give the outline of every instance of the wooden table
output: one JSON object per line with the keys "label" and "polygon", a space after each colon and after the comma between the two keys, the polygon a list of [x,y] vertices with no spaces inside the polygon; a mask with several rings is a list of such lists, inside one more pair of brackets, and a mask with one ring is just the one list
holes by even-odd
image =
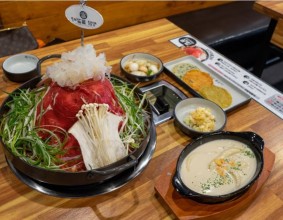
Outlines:
{"label": "wooden table", "polygon": [[[6,164],[2,148],[0,152],[0,219],[101,219],[172,219],[176,218],[155,193],[154,186],[159,176],[165,168],[176,159],[183,148],[192,140],[173,125],[173,119],[156,127],[157,135],[157,145],[152,159],[144,171],[136,178],[121,188],[108,194],[87,198],[73,199],[52,197],[33,190],[18,180]],[[253,131],[263,137],[266,145],[276,156],[274,168],[268,180],[260,192],[247,208],[239,210],[237,214],[222,216],[227,218],[238,219],[282,219],[283,213],[283,193],[282,189],[283,177],[283,125],[282,120],[253,100],[250,103],[228,114],[228,120],[225,130],[234,131]],[[98,52],[105,52],[109,64],[113,66],[113,73],[120,74],[119,61],[122,56],[132,52],[148,52],[160,57],[164,63],[183,56],[183,52],[167,40],[187,34],[187,33],[165,19],[155,21],[86,38],[85,43],[90,43],[94,45]],[[79,46],[80,40],[73,41],[28,52],[41,58],[46,55],[70,51]],[[12,91],[20,85],[6,80],[1,71],[0,89],[8,92]],[[157,80],[163,79],[177,85],[174,81],[163,73]],[[7,95],[1,91],[0,97],[1,103]],[[47,65],[54,61],[48,60],[43,65],[43,72]],[[180,87],[187,95],[191,95]],[[3,57],[0,62],[4,61]]]}
{"label": "wooden table", "polygon": [[281,1],[259,1],[259,0],[255,2],[253,6],[254,10],[271,18],[268,29],[266,33],[265,39],[261,49],[261,53],[254,68],[253,73],[258,76],[261,77],[269,51],[270,44],[271,42],[274,46],[275,44],[277,48],[281,48],[279,50],[283,51],[283,30],[282,32],[283,26],[283,2]]}

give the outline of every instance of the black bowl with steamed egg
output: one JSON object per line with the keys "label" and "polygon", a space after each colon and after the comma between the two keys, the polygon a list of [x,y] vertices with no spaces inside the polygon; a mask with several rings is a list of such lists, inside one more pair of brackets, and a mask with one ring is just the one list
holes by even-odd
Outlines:
{"label": "black bowl with steamed egg", "polygon": [[[260,136],[252,132],[235,132],[221,131],[201,136],[196,139],[185,147],[178,158],[176,169],[172,182],[175,189],[182,195],[197,202],[210,204],[217,203],[221,203],[226,201],[235,199],[241,196],[250,189],[262,173],[264,162],[263,154],[264,142]],[[212,176],[207,175],[205,172],[211,172]],[[218,150],[223,151],[219,154]],[[209,148],[209,152],[205,151]],[[222,144],[231,142],[229,144]],[[201,170],[204,168],[206,171]],[[229,147],[231,144],[231,150]]]}
{"label": "black bowl with steamed egg", "polygon": [[143,82],[150,81],[158,77],[163,71],[163,64],[161,60],[155,56],[147,53],[133,53],[125,56],[121,59],[120,64],[120,68],[122,73],[130,80],[136,82]]}

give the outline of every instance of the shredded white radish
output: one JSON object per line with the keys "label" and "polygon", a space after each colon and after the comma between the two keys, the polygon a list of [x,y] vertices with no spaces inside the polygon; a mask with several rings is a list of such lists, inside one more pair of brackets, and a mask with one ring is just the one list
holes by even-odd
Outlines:
{"label": "shredded white radish", "polygon": [[87,170],[94,169],[105,166],[117,161],[122,158],[126,156],[128,152],[121,139],[119,135],[119,124],[124,118],[108,112],[109,106],[106,104],[99,104],[93,103],[83,105],[81,109],[77,115],[78,121],[69,129],[69,133],[71,133],[78,141],[81,148],[83,159]]}
{"label": "shredded white radish", "polygon": [[62,54],[61,58],[61,62],[54,63],[52,66],[47,67],[46,76],[50,78],[54,81],[59,85],[63,87],[67,86],[70,87],[74,87],[78,84],[86,80],[90,79],[99,80],[103,80],[106,75],[110,74],[111,70],[111,66],[107,66],[105,57],[104,53],[100,53],[97,57],[95,50],[91,44],[87,44],[87,45],[79,47],[72,51]]}

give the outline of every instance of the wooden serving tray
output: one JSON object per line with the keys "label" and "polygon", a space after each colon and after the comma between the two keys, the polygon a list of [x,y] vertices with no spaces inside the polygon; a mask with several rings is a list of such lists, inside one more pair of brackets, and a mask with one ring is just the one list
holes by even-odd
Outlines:
{"label": "wooden serving tray", "polygon": [[230,217],[236,214],[237,212],[246,208],[257,193],[261,188],[268,178],[270,174],[274,164],[275,159],[275,155],[268,149],[264,147],[264,165],[263,170],[259,178],[249,190],[245,194],[238,198],[234,200],[218,204],[202,204],[186,198],[180,195],[174,188],[172,184],[172,178],[175,172],[176,165],[177,161],[175,161],[168,166],[162,173],[158,178],[155,184],[155,189],[162,199],[169,207],[176,216],[180,220],[207,218],[212,219],[219,219],[219,217]]}

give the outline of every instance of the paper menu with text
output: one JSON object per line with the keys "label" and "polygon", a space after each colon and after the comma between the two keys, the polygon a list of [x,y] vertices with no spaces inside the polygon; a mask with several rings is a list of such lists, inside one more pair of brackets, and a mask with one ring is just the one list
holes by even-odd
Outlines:
{"label": "paper menu with text", "polygon": [[240,89],[250,95],[252,98],[275,114],[283,120],[283,94],[244,69],[238,65],[228,59],[224,56],[217,52],[198,40],[198,39],[188,34],[188,35],[183,36],[176,38],[170,40],[172,43],[183,50],[185,54],[189,55],[194,56],[211,69],[232,83]]}

